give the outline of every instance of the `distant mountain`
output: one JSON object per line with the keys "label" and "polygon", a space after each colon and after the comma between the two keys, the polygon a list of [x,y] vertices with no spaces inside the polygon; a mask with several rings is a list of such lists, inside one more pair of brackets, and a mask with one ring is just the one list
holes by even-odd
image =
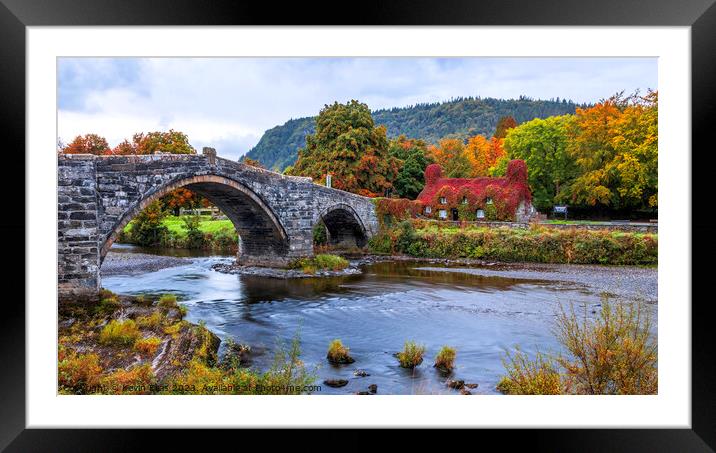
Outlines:
{"label": "distant mountain", "polygon": [[[537,118],[574,113],[576,108],[587,106],[564,100],[535,100],[524,97],[506,100],[501,99],[468,97],[451,100],[446,102],[419,104],[412,106],[373,111],[374,123],[385,125],[390,138],[405,135],[410,138],[420,138],[430,143],[437,143],[440,139],[448,136],[465,139],[474,135],[481,134],[491,136],[500,117],[510,115],[519,123]],[[298,149],[305,146],[305,137],[315,131],[315,117],[305,117],[291,120],[280,126],[273,127],[265,132],[256,146],[249,151],[246,156],[259,161],[267,168],[282,170],[296,161]]]}

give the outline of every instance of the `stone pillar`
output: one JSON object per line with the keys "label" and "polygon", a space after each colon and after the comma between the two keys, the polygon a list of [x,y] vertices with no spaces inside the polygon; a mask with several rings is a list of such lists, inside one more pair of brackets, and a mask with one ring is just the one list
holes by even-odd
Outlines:
{"label": "stone pillar", "polygon": [[81,298],[96,299],[100,285],[99,269],[100,265],[99,236],[97,213],[96,176],[95,155],[63,155],[58,157],[58,290],[60,299]]}
{"label": "stone pillar", "polygon": [[211,166],[216,164],[216,160],[217,154],[215,148],[207,147],[203,147],[202,152],[203,155],[207,157],[208,162]]}

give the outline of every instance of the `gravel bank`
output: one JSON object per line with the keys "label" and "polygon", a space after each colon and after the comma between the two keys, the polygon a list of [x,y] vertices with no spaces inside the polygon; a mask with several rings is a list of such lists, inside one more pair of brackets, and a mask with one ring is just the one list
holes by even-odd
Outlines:
{"label": "gravel bank", "polygon": [[271,278],[286,279],[302,278],[331,277],[359,274],[363,272],[355,267],[349,267],[343,270],[337,271],[328,271],[330,270],[318,271],[313,274],[307,274],[300,270],[288,269],[268,268],[219,263],[212,266],[212,269],[218,272],[232,274],[247,275]]}
{"label": "gravel bank", "polygon": [[427,266],[416,269],[446,272],[456,272],[484,276],[491,276],[518,279],[543,280],[572,283],[584,286],[586,290],[598,293],[604,292],[619,298],[645,301],[649,303],[658,303],[658,273],[657,268],[650,268],[627,266],[566,265],[562,264],[516,264],[492,263],[487,267],[459,268],[433,267]]}
{"label": "gravel bank", "polygon": [[109,251],[105,258],[100,271],[102,276],[123,275],[135,275],[149,272],[153,272],[165,268],[189,264],[194,260],[191,258],[186,258],[167,256],[152,255],[140,253],[118,253]]}

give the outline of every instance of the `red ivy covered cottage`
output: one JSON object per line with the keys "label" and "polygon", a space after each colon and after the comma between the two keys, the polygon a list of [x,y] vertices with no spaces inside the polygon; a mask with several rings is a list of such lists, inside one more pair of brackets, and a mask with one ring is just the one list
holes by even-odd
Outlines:
{"label": "red ivy covered cottage", "polygon": [[513,160],[508,163],[505,177],[451,178],[443,178],[440,164],[430,164],[425,171],[425,186],[416,199],[422,206],[422,216],[446,220],[497,220],[526,222],[536,213],[531,204],[531,195],[527,181],[527,168],[524,160]]}

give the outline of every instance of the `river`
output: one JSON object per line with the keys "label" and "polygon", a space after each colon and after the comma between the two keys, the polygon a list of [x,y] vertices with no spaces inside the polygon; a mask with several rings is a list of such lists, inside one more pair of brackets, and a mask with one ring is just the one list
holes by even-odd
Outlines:
{"label": "river", "polygon": [[[366,390],[369,384],[377,384],[379,394],[433,394],[458,393],[445,387],[445,378],[431,366],[440,346],[447,345],[457,348],[456,370],[451,377],[480,385],[472,393],[494,395],[496,385],[504,371],[502,362],[506,349],[518,345],[527,352],[560,350],[552,331],[560,304],[575,303],[591,316],[599,309],[601,289],[591,283],[602,280],[613,290],[614,275],[637,275],[637,280],[624,282],[624,298],[631,294],[656,293],[656,269],[624,268],[575,267],[574,278],[563,277],[556,271],[565,267],[505,268],[491,266],[471,269],[443,268],[434,264],[400,261],[376,263],[363,266],[363,274],[339,277],[284,280],[219,273],[210,268],[217,263],[231,263],[232,257],[194,255],[171,267],[145,272],[106,272],[103,265],[103,286],[115,292],[132,295],[174,293],[188,309],[187,319],[192,322],[204,321],[207,327],[222,338],[250,345],[253,352],[252,366],[262,370],[270,366],[277,340],[288,342],[296,333],[300,334],[302,359],[309,367],[317,367],[317,385],[330,378],[348,379],[350,384],[341,388],[322,387],[320,394],[346,394]],[[426,345],[425,362],[414,370],[400,368],[393,354],[401,349],[407,339]],[[355,363],[338,367],[330,365],[325,359],[328,343],[338,337],[349,347]],[[147,251],[132,246],[114,246],[110,255]],[[366,370],[371,376],[354,377],[355,369]],[[185,251],[178,253],[164,250],[160,254],[191,255]],[[655,299],[647,306],[656,315]]]}

